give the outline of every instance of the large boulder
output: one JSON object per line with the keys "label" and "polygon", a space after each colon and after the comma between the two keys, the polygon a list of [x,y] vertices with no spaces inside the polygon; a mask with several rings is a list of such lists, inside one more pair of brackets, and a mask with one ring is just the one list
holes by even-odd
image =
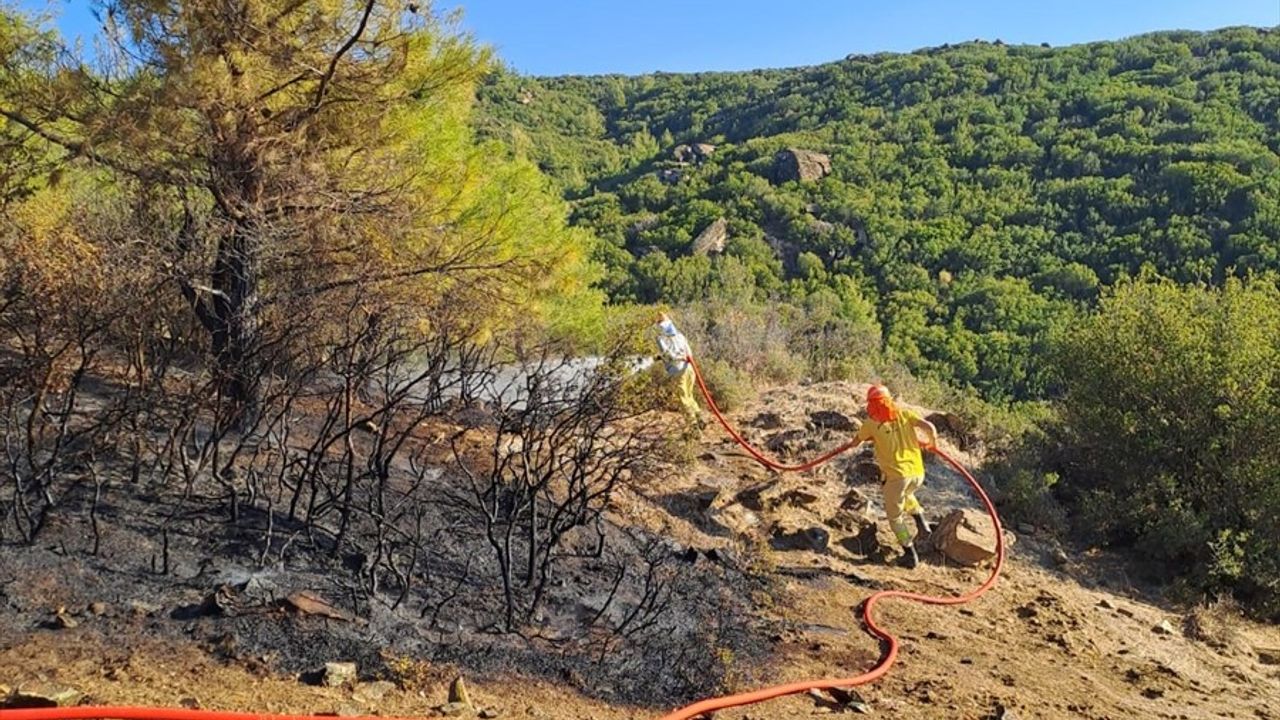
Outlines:
{"label": "large boulder", "polygon": [[693,148],[689,145],[685,144],[675,146],[672,151],[672,156],[675,161],[685,163],[692,161],[695,157]]}
{"label": "large boulder", "polygon": [[706,255],[723,252],[729,235],[728,220],[722,217],[716,220],[706,227],[693,242],[692,250],[694,254]]}
{"label": "large boulder", "polygon": [[955,509],[942,519],[934,529],[931,538],[933,546],[951,560],[961,565],[972,566],[978,565],[992,559],[996,553],[996,535],[989,518],[977,511],[962,509]]}
{"label": "large boulder", "polygon": [[717,146],[706,143],[696,143],[691,146],[691,150],[694,157],[700,162],[705,160],[713,154]]}
{"label": "large boulder", "polygon": [[831,161],[829,156],[818,152],[794,148],[788,148],[775,153],[773,173],[775,182],[780,183],[791,181],[813,181],[822,179],[831,173],[832,169]]}

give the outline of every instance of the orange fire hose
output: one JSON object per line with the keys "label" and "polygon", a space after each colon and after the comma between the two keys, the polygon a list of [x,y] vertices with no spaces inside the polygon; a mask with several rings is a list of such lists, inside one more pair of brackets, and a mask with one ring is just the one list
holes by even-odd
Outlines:
{"label": "orange fire hose", "polygon": [[806,680],[734,695],[704,700],[664,716],[659,720],[688,720],[720,710],[757,703],[784,696],[815,690],[846,688],[872,683],[885,675],[896,661],[899,651],[898,639],[875,623],[873,610],[878,602],[888,599],[904,599],[931,605],[958,605],[972,601],[987,592],[995,583],[1003,565],[1005,554],[1003,531],[994,505],[972,475],[961,465],[942,450],[932,448],[933,452],[943,459],[965,478],[979,496],[993,523],[996,535],[996,556],[990,575],[982,585],[966,594],[948,597],[926,595],[901,591],[883,591],[872,594],[863,605],[863,618],[868,632],[882,641],[884,649],[879,662],[870,670],[860,675],[844,678]]}
{"label": "orange fire hose", "polygon": [[686,356],[686,361],[694,371],[697,383],[708,407],[724,429],[743,449],[764,466],[780,472],[803,472],[825,463],[862,443],[855,441],[851,441],[832,450],[815,459],[796,465],[785,465],[768,457],[748,443],[733,427],[724,416],[714,400],[705,382],[699,366],[692,356]]}
{"label": "orange fire hose", "polygon": [[[996,582],[1006,556],[1002,527],[993,503],[972,475],[959,463],[939,448],[929,448],[965,478],[981,500],[993,523],[996,537],[996,556],[990,575],[982,585],[966,594],[948,597],[926,595],[901,591],[883,591],[872,594],[863,604],[863,618],[868,632],[882,641],[884,648],[879,662],[867,672],[853,677],[799,681],[740,694],[703,700],[664,716],[659,720],[688,720],[717,711],[814,690],[846,688],[872,683],[885,675],[897,660],[899,649],[898,639],[875,623],[873,610],[878,602],[889,599],[903,599],[931,605],[958,605],[972,601],[987,592]],[[83,706],[76,707],[0,710],[0,720],[316,720],[316,716],[117,706]],[[770,460],[750,446],[731,426],[715,405],[695,363],[689,358],[709,407],[733,438],[764,465],[780,470],[793,471],[805,470],[825,462],[855,445],[847,444],[812,461],[795,466],[786,466]],[[349,720],[396,720],[389,718],[353,718]]]}

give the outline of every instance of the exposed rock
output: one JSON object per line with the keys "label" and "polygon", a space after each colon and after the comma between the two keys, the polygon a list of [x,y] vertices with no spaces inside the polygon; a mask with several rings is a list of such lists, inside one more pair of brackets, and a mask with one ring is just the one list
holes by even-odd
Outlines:
{"label": "exposed rock", "polygon": [[95,616],[103,616],[107,614],[108,606],[102,602],[93,602],[89,604],[88,609],[89,613]]}
{"label": "exposed rock", "polygon": [[129,602],[128,606],[133,615],[138,616],[148,616],[156,614],[162,610],[162,605],[135,600]]}
{"label": "exposed rock", "polygon": [[322,683],[328,687],[339,687],[356,682],[357,677],[357,667],[355,662],[331,662],[325,663],[322,676]]}
{"label": "exposed rock", "polygon": [[1256,648],[1255,650],[1259,662],[1264,665],[1275,666],[1280,665],[1280,648]]}
{"label": "exposed rock", "polygon": [[353,700],[367,705],[382,701],[387,694],[396,688],[395,684],[384,680],[366,683],[360,683],[356,688],[352,696]]}
{"label": "exposed rock", "polygon": [[762,430],[775,430],[781,428],[783,424],[780,415],[770,412],[757,414],[747,425]]}
{"label": "exposed rock", "polygon": [[795,180],[802,181],[813,181],[818,180],[830,174],[832,170],[830,156],[818,152],[794,148],[788,148],[778,152],[775,156],[773,172],[775,182],[782,183]]}
{"label": "exposed rock", "polygon": [[956,563],[968,566],[978,565],[994,557],[996,550],[996,538],[989,519],[975,511],[955,508],[937,524],[931,537],[934,547]]}
{"label": "exposed rock", "polygon": [[854,488],[849,490],[839,506],[841,510],[851,511],[857,513],[864,513],[870,508],[870,500],[858,489]]}
{"label": "exposed rock", "polygon": [[672,149],[672,158],[678,162],[689,162],[695,159],[694,149],[689,144],[681,144]]}
{"label": "exposed rock", "polygon": [[665,184],[672,185],[679,183],[683,176],[683,172],[679,169],[675,168],[666,168],[658,171],[657,174],[658,179]]}
{"label": "exposed rock", "polygon": [[500,713],[495,709],[487,708],[480,711],[478,717],[484,720],[492,720],[499,717]]}
{"label": "exposed rock", "polygon": [[861,557],[883,557],[890,546],[880,540],[878,525],[871,520],[867,520],[853,537],[846,538],[839,542],[842,548]]}
{"label": "exposed rock", "polygon": [[1176,635],[1176,630],[1170,621],[1166,619],[1152,627],[1151,631],[1156,634],[1161,635]]}
{"label": "exposed rock", "polygon": [[793,550],[812,551],[822,553],[826,551],[830,540],[830,534],[826,529],[816,526],[798,528],[793,526],[781,525],[774,528],[771,546],[776,550],[789,551]]}
{"label": "exposed rock", "polygon": [[44,683],[37,683],[22,686],[11,692],[5,704],[6,708],[23,709],[63,707],[75,706],[83,697],[83,693],[71,687]]}
{"label": "exposed rock", "polygon": [[449,703],[455,703],[460,704],[473,711],[474,707],[469,695],[464,678],[459,676],[451,683],[448,696]]}
{"label": "exposed rock", "polygon": [[236,615],[238,610],[238,605],[234,588],[228,585],[221,585],[204,598],[198,609],[198,614],[215,616],[222,615],[230,617]]}
{"label": "exposed rock", "polygon": [[692,500],[699,511],[706,511],[713,507],[721,495],[723,488],[702,483],[699,483],[695,488],[688,493],[688,497]]}
{"label": "exposed rock", "polygon": [[335,708],[332,714],[337,717],[360,717],[366,714],[364,710],[358,706],[351,703],[342,703]]}
{"label": "exposed rock", "polygon": [[1029,523],[1018,523],[1016,527],[1018,532],[1028,535],[1033,535],[1037,532],[1037,528],[1033,525]]}
{"label": "exposed rock", "polygon": [[821,498],[817,495],[802,489],[793,489],[784,493],[777,498],[777,504],[781,504],[790,505],[796,507],[808,507],[814,504]]}
{"label": "exposed rock", "polygon": [[766,448],[770,451],[777,454],[791,454],[798,450],[804,443],[806,439],[806,432],[802,430],[789,430],[772,435],[766,441]]}
{"label": "exposed rock", "polygon": [[736,502],[749,510],[757,512],[763,512],[765,505],[764,494],[777,486],[777,480],[754,485],[744,489],[736,494],[734,498]]}
{"label": "exposed rock", "polygon": [[201,708],[201,704],[197,698],[188,696],[189,697],[184,697],[179,700],[179,706],[185,709],[193,710]]}
{"label": "exposed rock", "polygon": [[437,708],[443,716],[450,717],[460,717],[466,715],[474,714],[474,709],[465,703],[455,702],[451,702]]}
{"label": "exposed rock", "polygon": [[716,151],[716,145],[705,143],[696,143],[691,146],[692,153],[696,160],[703,161],[710,157]]}
{"label": "exposed rock", "polygon": [[837,431],[838,432],[851,432],[858,429],[858,425],[855,424],[852,419],[840,412],[829,410],[824,410],[815,412],[810,414],[810,421],[815,428]]}
{"label": "exposed rock", "polygon": [[839,510],[831,517],[825,521],[826,525],[846,533],[860,533],[868,525],[875,524],[872,520],[861,513],[848,510]]}
{"label": "exposed rock", "polygon": [[874,484],[878,485],[881,481],[881,472],[878,466],[874,461],[863,460],[852,463],[847,466],[845,476],[846,482],[853,484]]}
{"label": "exposed rock", "polygon": [[1098,602],[1096,606],[1103,609],[1115,609],[1115,605],[1105,597]]}
{"label": "exposed rock", "polygon": [[1070,559],[1066,552],[1060,548],[1056,548],[1051,552],[1051,557],[1055,565],[1062,566],[1068,564]]}
{"label": "exposed rock", "polygon": [[285,601],[287,605],[302,614],[316,615],[332,619],[351,622],[355,618],[323,598],[309,591],[299,591],[288,596]]}
{"label": "exposed rock", "polygon": [[80,623],[68,614],[65,607],[60,606],[57,609],[51,622],[52,627],[59,629],[71,629],[76,627]]}
{"label": "exposed rock", "polygon": [[713,222],[702,231],[694,241],[692,247],[692,253],[704,255],[723,252],[729,235],[728,228],[728,220],[722,217]]}

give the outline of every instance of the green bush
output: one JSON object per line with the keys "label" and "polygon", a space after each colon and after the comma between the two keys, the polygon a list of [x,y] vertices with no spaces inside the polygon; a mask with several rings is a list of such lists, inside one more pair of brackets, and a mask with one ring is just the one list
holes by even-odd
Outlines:
{"label": "green bush", "polygon": [[[737,409],[755,396],[752,379],[728,361],[717,358],[710,358],[700,362],[704,382],[720,410],[727,411]],[[703,404],[703,398],[699,397],[699,402]]]}
{"label": "green bush", "polygon": [[1180,287],[1168,282],[1123,284],[1103,299],[1099,312],[1062,335],[1054,359],[1063,391],[1060,422],[1052,434],[1056,442],[1045,450],[1046,468],[1060,473],[1059,494],[1077,513],[1079,528],[1105,542],[1133,547],[1199,592],[1230,592],[1261,617],[1280,618],[1280,403],[1280,291],[1273,281],[1230,281],[1222,288]]}

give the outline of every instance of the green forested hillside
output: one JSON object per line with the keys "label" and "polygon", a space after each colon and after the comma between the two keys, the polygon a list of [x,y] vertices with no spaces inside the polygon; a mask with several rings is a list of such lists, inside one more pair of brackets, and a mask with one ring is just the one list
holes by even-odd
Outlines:
{"label": "green forested hillside", "polygon": [[[482,130],[534,160],[560,183],[573,205],[573,221],[596,232],[607,273],[603,285],[614,300],[761,307],[838,346],[819,351],[839,369],[842,356],[876,346],[917,373],[975,389],[994,401],[1037,398],[1052,390],[1046,351],[1049,335],[1092,305],[1101,289],[1129,276],[1158,275],[1180,283],[1221,283],[1225,277],[1280,269],[1280,31],[1233,27],[1210,33],[1172,32],[1064,48],[972,42],[904,54],[859,55],[816,67],[751,72],[537,79],[499,72],[481,88]],[[786,147],[828,153],[832,172],[821,180],[776,182],[774,154]],[[729,222],[725,252],[706,256],[692,252],[693,239],[721,216]],[[698,162],[679,146],[712,143],[715,151]]]}

